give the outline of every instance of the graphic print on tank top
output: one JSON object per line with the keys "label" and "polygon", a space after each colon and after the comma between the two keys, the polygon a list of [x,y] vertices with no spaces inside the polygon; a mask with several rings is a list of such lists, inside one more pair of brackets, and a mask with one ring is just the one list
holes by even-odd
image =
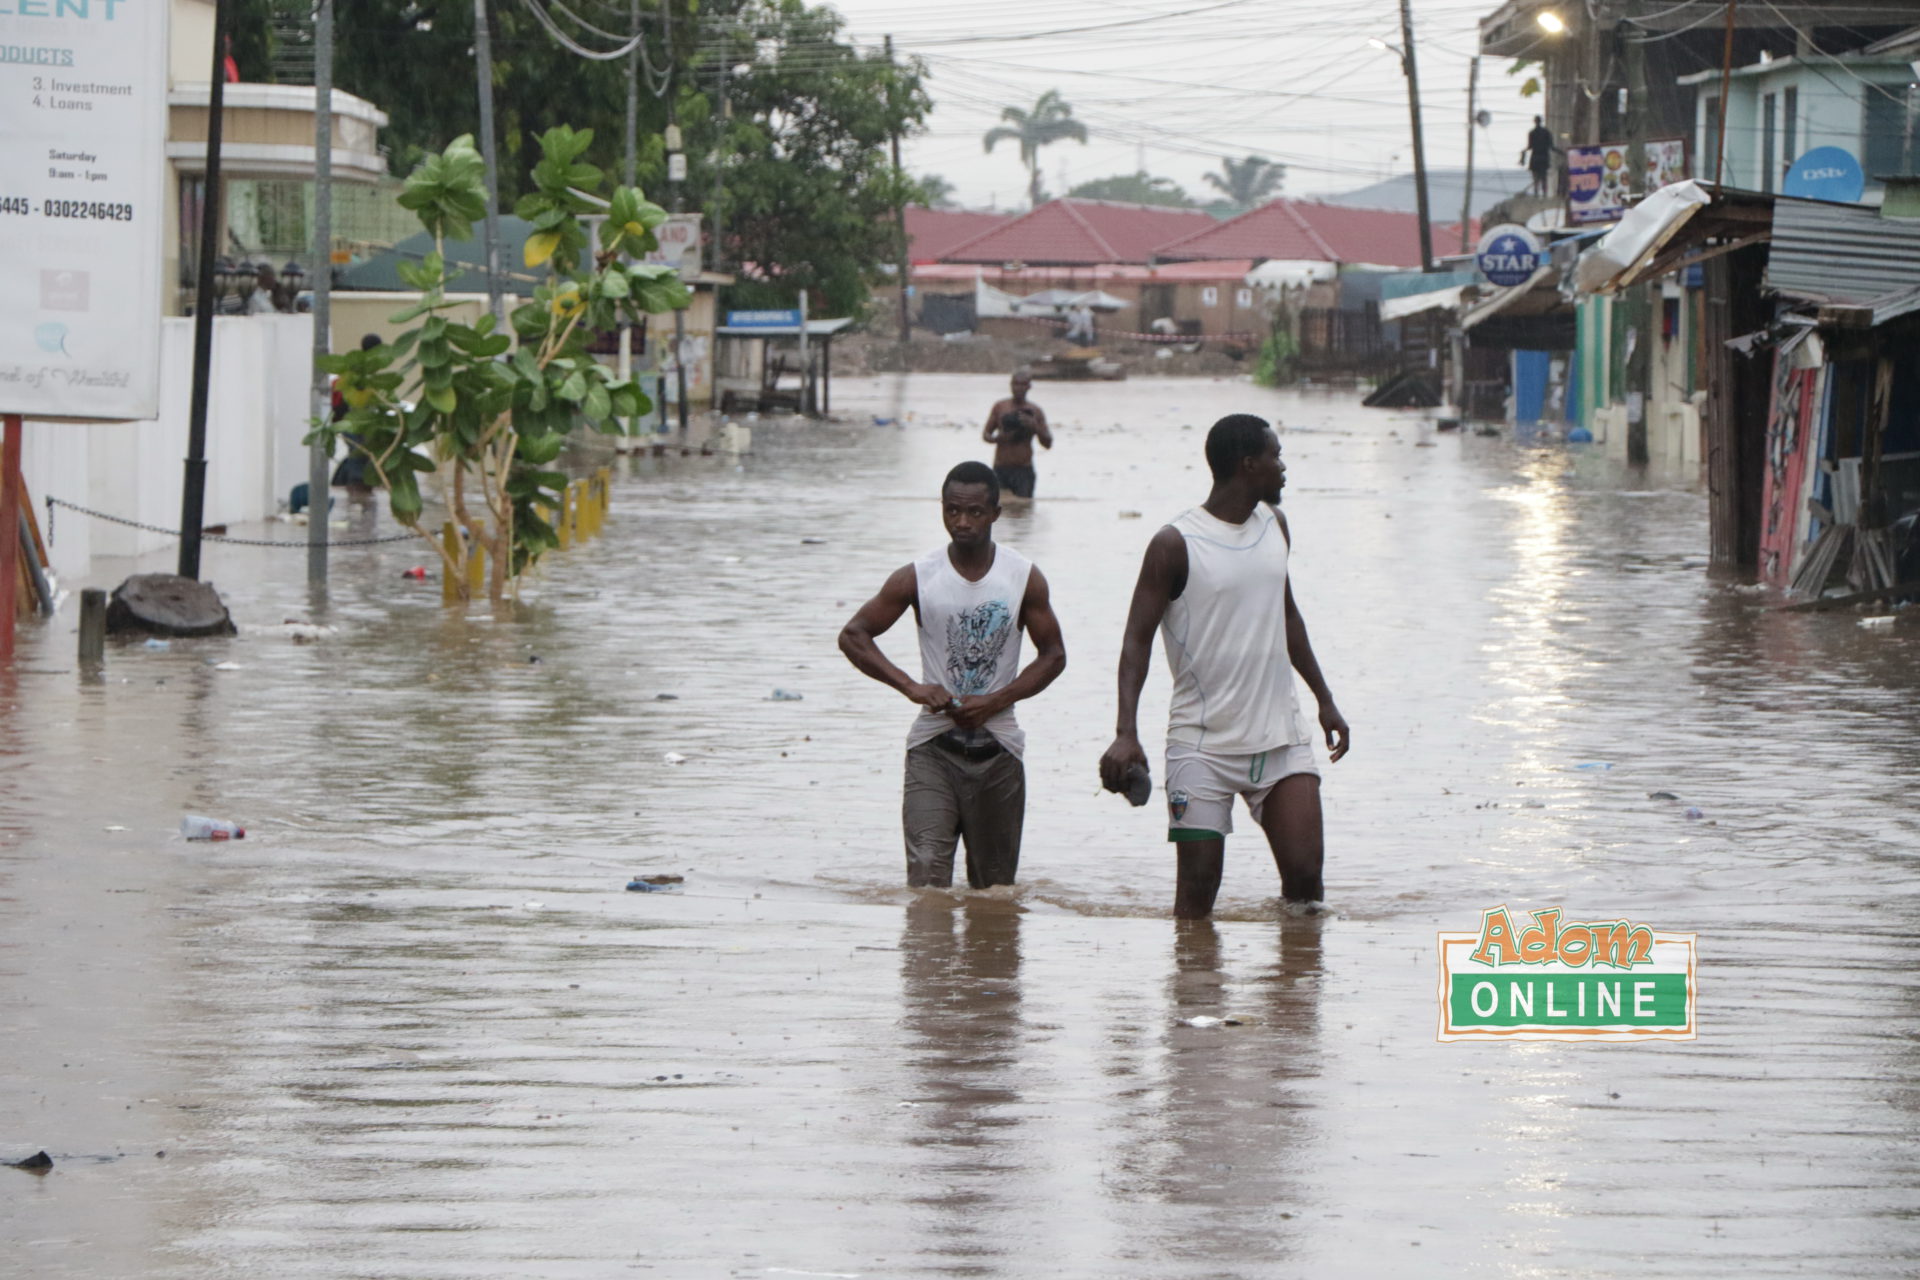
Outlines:
{"label": "graphic print on tank top", "polygon": [[[1016,676],[1021,666],[1022,633],[1018,616],[1032,570],[1031,562],[1011,547],[996,545],[989,569],[979,580],[968,580],[953,568],[947,546],[930,551],[914,563],[922,682],[942,686],[957,699],[991,695],[1006,687]],[[1011,705],[994,714],[980,729],[960,731],[944,711],[922,707],[909,730],[909,749],[951,731],[975,745],[991,737],[1018,758],[1024,750],[1024,738]]]}
{"label": "graphic print on tank top", "polygon": [[1004,600],[989,600],[973,608],[957,612],[947,620],[946,687],[958,697],[974,696],[990,691],[995,686],[1007,631],[1013,624],[1012,614]]}

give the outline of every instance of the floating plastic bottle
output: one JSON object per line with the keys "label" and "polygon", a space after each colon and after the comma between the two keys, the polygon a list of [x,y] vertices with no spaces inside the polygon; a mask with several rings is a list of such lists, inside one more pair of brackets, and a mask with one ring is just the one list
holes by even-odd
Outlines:
{"label": "floating plastic bottle", "polygon": [[245,829],[232,822],[188,813],[181,821],[181,834],[189,841],[219,841],[245,838]]}

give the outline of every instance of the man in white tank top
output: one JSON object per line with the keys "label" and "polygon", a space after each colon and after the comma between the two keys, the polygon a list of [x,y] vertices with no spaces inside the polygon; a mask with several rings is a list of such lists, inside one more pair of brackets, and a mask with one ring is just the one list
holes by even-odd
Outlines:
{"label": "man in white tank top", "polygon": [[1204,450],[1215,481],[1207,501],[1160,530],[1149,544],[1132,602],[1120,657],[1118,735],[1099,763],[1105,786],[1124,791],[1128,773],[1147,765],[1137,729],[1137,704],[1150,664],[1153,632],[1160,629],[1175,683],[1167,741],[1166,793],[1178,867],[1174,915],[1201,919],[1211,913],[1222,877],[1225,835],[1231,832],[1233,799],[1240,795],[1267,836],[1288,902],[1317,907],[1322,897],[1323,829],[1311,733],[1298,705],[1292,673],[1298,672],[1318,700],[1320,726],[1335,762],[1347,753],[1350,735],[1313,654],[1289,581],[1290,532],[1277,508],[1286,471],[1277,437],[1264,419],[1235,413],[1213,425]]}
{"label": "man in white tank top", "polygon": [[[957,843],[965,839],[967,883],[975,889],[1015,883],[1024,815],[1024,737],[1011,708],[1045,689],[1065,667],[1065,648],[1043,573],[1016,550],[993,542],[991,528],[1000,515],[1000,488],[994,471],[978,461],[954,467],[942,487],[942,517],[951,542],[892,573],[876,596],[863,605],[840,633],[839,646],[857,669],[898,691],[921,708],[908,733],[903,808],[908,885],[950,887]],[[917,616],[922,673],[917,681],[888,659],[875,641],[911,608]],[[1037,652],[1032,664],[1019,668],[1022,632],[1031,635]]]}

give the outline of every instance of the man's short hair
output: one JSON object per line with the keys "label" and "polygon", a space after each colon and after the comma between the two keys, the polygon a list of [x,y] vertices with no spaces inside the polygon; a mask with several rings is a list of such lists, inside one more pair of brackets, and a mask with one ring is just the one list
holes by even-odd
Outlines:
{"label": "man's short hair", "polygon": [[1271,427],[1266,420],[1252,414],[1230,414],[1217,421],[1210,430],[1205,445],[1205,456],[1214,479],[1219,482],[1231,478],[1243,460],[1259,456],[1264,450]]}
{"label": "man's short hair", "polygon": [[991,467],[977,460],[970,460],[959,464],[950,470],[943,483],[941,491],[943,499],[948,488],[955,485],[983,485],[988,489],[989,505],[997,508],[1000,504],[1000,483],[997,475]]}

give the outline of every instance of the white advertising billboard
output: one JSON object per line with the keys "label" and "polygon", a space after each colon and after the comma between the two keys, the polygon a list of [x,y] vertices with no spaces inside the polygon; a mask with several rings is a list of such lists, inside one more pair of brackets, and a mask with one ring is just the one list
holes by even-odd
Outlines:
{"label": "white advertising billboard", "polygon": [[162,285],[168,36],[167,0],[0,0],[0,411],[44,419],[141,420],[157,416]]}

